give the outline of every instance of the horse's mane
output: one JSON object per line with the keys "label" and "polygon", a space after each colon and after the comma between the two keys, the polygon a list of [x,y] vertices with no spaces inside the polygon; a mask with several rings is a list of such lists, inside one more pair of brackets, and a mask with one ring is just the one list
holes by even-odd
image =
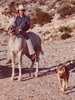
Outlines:
{"label": "horse's mane", "polygon": [[14,26],[15,28],[15,18],[13,17],[11,18],[10,18],[8,22],[7,29],[11,26]]}

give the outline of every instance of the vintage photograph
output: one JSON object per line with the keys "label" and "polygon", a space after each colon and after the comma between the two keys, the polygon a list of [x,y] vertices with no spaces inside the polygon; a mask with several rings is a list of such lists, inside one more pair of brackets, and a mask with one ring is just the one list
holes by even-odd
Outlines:
{"label": "vintage photograph", "polygon": [[0,0],[0,100],[75,100],[75,0]]}

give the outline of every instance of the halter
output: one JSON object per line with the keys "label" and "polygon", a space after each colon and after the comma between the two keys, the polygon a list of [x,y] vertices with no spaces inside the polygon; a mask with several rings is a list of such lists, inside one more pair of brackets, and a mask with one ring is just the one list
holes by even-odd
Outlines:
{"label": "halter", "polygon": [[8,29],[8,30],[12,35],[16,35],[13,33],[15,33],[15,29],[16,27],[12,25],[10,25]]}

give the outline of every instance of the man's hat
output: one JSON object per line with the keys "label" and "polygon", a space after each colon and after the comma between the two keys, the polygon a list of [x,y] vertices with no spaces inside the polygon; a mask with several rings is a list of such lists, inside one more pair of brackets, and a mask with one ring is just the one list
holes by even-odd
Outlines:
{"label": "man's hat", "polygon": [[24,6],[23,5],[19,5],[18,10],[25,10]]}

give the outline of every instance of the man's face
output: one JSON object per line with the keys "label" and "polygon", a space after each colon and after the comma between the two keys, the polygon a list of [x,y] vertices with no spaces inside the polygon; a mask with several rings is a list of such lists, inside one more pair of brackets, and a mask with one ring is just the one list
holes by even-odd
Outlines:
{"label": "man's face", "polygon": [[22,16],[24,14],[24,10],[19,10],[19,14]]}

